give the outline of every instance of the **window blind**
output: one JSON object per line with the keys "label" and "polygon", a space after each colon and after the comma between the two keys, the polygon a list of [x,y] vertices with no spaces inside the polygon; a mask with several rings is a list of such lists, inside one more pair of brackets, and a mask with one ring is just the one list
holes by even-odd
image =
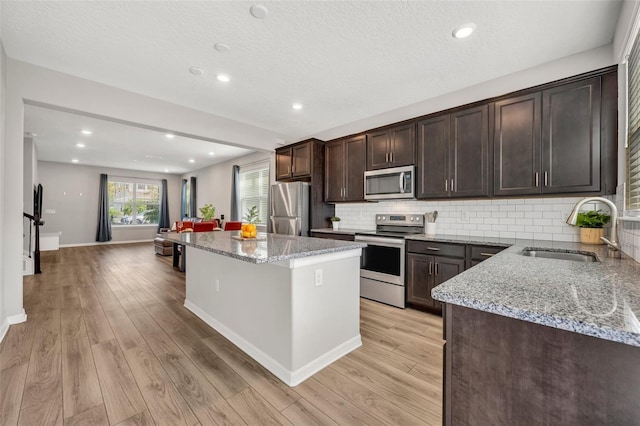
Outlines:
{"label": "window blind", "polygon": [[269,168],[268,161],[256,167],[240,167],[240,215],[242,220],[247,214],[249,209],[254,206],[258,206],[258,217],[257,224],[266,226],[268,217],[268,198],[270,185],[269,176]]}
{"label": "window blind", "polygon": [[627,65],[628,77],[628,136],[627,159],[627,192],[626,197],[628,210],[640,210],[640,47],[639,38],[637,35],[630,53]]}

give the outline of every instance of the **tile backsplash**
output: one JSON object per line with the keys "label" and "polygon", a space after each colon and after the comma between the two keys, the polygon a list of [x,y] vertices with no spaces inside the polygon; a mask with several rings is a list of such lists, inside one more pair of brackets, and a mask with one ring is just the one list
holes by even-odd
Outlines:
{"label": "tile backsplash", "polygon": [[[564,223],[575,205],[582,197],[569,197],[567,198],[538,198],[434,201],[389,201],[374,203],[336,204],[336,215],[341,218],[341,228],[375,229],[375,213],[388,213],[403,212],[419,214],[435,210],[439,211],[436,222],[437,232],[442,234],[532,239],[579,242],[579,229]],[[598,210],[598,205],[592,206],[586,205],[586,209],[593,208]],[[608,210],[604,205],[603,210]]]}
{"label": "tile backsplash", "polygon": [[[403,213],[422,214],[429,211],[438,210],[438,217],[436,221],[437,233],[443,234],[532,239],[579,242],[579,229],[566,224],[566,219],[575,205],[582,197],[569,197],[565,198],[538,198],[474,200],[428,201],[390,201],[374,203],[336,204],[336,215],[341,217],[341,226],[345,228],[366,229],[375,229],[375,213]],[[640,218],[619,220],[618,233],[622,252],[640,262]],[[624,205],[624,186],[620,185],[617,192],[618,196],[607,197],[614,200],[621,213]],[[590,209],[608,211],[607,205],[586,204],[582,210]]]}

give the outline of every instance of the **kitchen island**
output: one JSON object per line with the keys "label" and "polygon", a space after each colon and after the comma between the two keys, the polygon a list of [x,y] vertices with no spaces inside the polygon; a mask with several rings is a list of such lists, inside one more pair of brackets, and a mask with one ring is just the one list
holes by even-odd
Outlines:
{"label": "kitchen island", "polygon": [[[606,247],[558,242],[479,239],[478,243],[511,246],[499,254],[435,288],[431,293],[434,298],[445,303],[444,424],[491,424],[495,425],[536,424],[590,425],[594,424],[640,424],[640,406],[637,402],[640,386],[640,265],[630,258],[614,259],[606,257]],[[522,252],[529,248],[596,253],[599,262],[591,263],[523,256]]]}
{"label": "kitchen island", "polygon": [[361,345],[359,317],[359,270],[361,250],[366,244],[272,234],[258,234],[258,240],[236,240],[238,232],[212,232],[207,233],[169,233],[164,237],[186,246],[188,262],[186,273],[186,294],[185,307],[191,311],[290,386],[294,386]]}

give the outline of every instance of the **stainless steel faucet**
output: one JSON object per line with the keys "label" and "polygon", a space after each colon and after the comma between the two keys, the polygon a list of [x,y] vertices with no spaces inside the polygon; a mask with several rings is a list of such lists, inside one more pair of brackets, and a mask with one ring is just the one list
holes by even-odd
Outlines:
{"label": "stainless steel faucet", "polygon": [[618,210],[614,203],[607,199],[602,197],[587,197],[576,204],[573,210],[565,222],[570,225],[576,225],[579,211],[584,204],[590,202],[600,202],[606,204],[610,209],[612,218],[610,223],[612,223],[610,240],[604,237],[600,237],[608,246],[608,256],[617,258],[621,257],[617,235],[617,230]]}

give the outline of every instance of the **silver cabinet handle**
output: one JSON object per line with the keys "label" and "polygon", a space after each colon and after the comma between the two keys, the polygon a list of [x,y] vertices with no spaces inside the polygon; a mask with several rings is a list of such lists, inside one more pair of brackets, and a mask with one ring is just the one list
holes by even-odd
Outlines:
{"label": "silver cabinet handle", "polygon": [[445,192],[448,192],[448,179],[445,179]]}
{"label": "silver cabinet handle", "polygon": [[490,257],[495,255],[495,253],[491,253],[481,252],[480,255],[482,256],[486,256]]}
{"label": "silver cabinet handle", "polygon": [[428,274],[431,275],[433,274],[433,262],[429,262],[429,270]]}
{"label": "silver cabinet handle", "polygon": [[426,247],[427,250],[435,251],[439,251],[441,250],[440,248],[432,247]]}
{"label": "silver cabinet handle", "polygon": [[548,185],[548,173],[546,170],[544,173],[544,186],[547,187]]}
{"label": "silver cabinet handle", "polygon": [[539,173],[537,172],[535,172],[535,187],[539,187]]}
{"label": "silver cabinet handle", "polygon": [[401,172],[399,176],[399,185],[400,193],[404,193],[405,191],[405,184],[404,180],[405,172]]}
{"label": "silver cabinet handle", "polygon": [[439,263],[436,262],[435,265],[435,276],[438,276],[439,274]]}
{"label": "silver cabinet handle", "polygon": [[343,188],[343,198],[346,198],[347,196],[347,189],[345,188]]}
{"label": "silver cabinet handle", "polygon": [[292,174],[295,173],[295,163],[294,163],[291,168],[291,172]]}
{"label": "silver cabinet handle", "polygon": [[391,162],[395,161],[393,159],[393,152],[390,152],[390,162]]}
{"label": "silver cabinet handle", "polygon": [[451,191],[456,192],[458,192],[455,189],[454,183],[454,179],[451,179]]}

